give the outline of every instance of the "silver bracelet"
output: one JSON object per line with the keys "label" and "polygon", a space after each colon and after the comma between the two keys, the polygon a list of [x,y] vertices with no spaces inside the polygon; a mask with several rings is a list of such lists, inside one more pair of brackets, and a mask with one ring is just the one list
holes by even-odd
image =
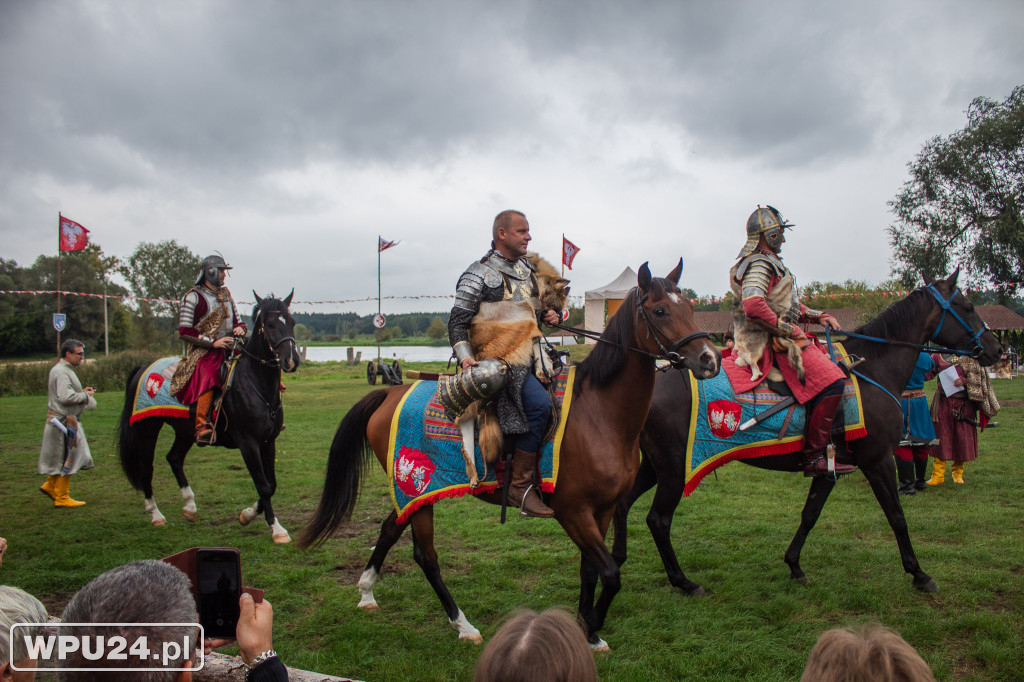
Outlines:
{"label": "silver bracelet", "polygon": [[251,663],[247,664],[243,663],[245,667],[245,679],[248,680],[252,670],[260,664],[271,658],[277,657],[277,652],[273,649],[269,649],[264,651],[252,659]]}

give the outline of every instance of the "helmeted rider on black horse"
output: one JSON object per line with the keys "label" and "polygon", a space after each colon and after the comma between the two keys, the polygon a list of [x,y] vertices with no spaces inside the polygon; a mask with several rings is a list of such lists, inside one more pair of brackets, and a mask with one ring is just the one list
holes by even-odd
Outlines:
{"label": "helmeted rider on black horse", "polygon": [[[491,248],[482,259],[471,264],[459,278],[448,327],[453,353],[463,371],[472,371],[478,364],[474,358],[469,341],[469,327],[483,302],[530,301],[535,307],[538,320],[550,325],[560,322],[559,312],[552,310],[539,310],[538,285],[533,265],[525,258],[530,240],[529,224],[524,214],[518,211],[507,210],[498,214],[493,223]],[[553,516],[553,511],[543,503],[534,483],[541,443],[551,415],[551,400],[541,382],[528,368],[511,367],[512,376],[507,386],[497,394],[498,421],[504,434],[514,436],[515,446],[508,499],[510,504],[519,507],[522,515],[547,518]]]}
{"label": "helmeted rider on black horse", "polygon": [[198,445],[211,445],[215,438],[214,427],[210,420],[215,390],[221,388],[222,380],[220,369],[225,357],[225,351],[232,347],[232,337],[244,336],[247,332],[246,325],[240,319],[230,292],[224,285],[227,270],[233,269],[218,255],[210,255],[203,260],[195,284],[183,297],[179,317],[179,337],[185,344],[185,354],[172,379],[170,392],[184,405],[196,404],[195,438]]}
{"label": "helmeted rider on black horse", "polygon": [[[818,345],[812,343],[796,324],[814,322],[839,330],[840,326],[831,314],[811,309],[800,303],[797,285],[791,271],[783,264],[780,252],[785,239],[784,230],[792,227],[774,207],[759,207],[750,216],[747,222],[747,240],[737,257],[738,261],[730,270],[730,284],[733,295],[733,319],[737,354],[744,354],[757,366],[750,379],[734,389],[739,393],[749,391],[766,379],[773,366],[778,369],[797,402],[807,407],[807,424],[804,439],[802,467],[805,475],[844,474],[856,470],[852,465],[836,463],[834,471],[830,472],[825,454],[830,442],[832,424],[841,401],[845,374]],[[788,348],[798,357],[797,364],[802,360],[802,368],[793,366]]]}

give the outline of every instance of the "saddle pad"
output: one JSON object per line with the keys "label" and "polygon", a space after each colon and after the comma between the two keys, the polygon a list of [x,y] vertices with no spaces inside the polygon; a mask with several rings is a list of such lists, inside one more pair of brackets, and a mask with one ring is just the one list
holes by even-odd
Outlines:
{"label": "saddle pad", "polygon": [[[470,488],[461,451],[462,436],[458,426],[445,419],[443,407],[437,402],[437,380],[420,380],[415,382],[402,399],[392,419],[387,468],[390,484],[389,489],[393,504],[398,514],[397,523],[404,523],[415,510],[441,499],[494,491],[500,486],[494,467],[488,467],[485,476],[483,457],[478,446],[474,448],[475,464],[481,483],[474,491]],[[561,406],[559,423],[553,439],[543,444],[539,464],[542,491],[549,492],[554,490],[558,474],[559,451],[571,402],[571,388],[576,369],[570,366],[554,378],[556,400]]]}
{"label": "saddle pad", "polygon": [[171,379],[180,361],[177,357],[159,359],[144,369],[137,387],[129,423],[134,423],[141,419],[155,416],[185,418],[189,418],[189,408],[170,395],[169,391]]}
{"label": "saddle pad", "polygon": [[[740,425],[784,399],[762,384],[751,392],[735,395],[730,381],[724,372],[714,378],[698,381],[690,374],[691,401],[690,428],[687,445],[684,495],[688,496],[708,473],[730,461],[795,452],[802,449],[807,408],[797,405],[780,411],[745,431],[738,431]],[[866,433],[859,383],[855,378],[847,378],[837,419],[843,419],[845,440],[849,441],[864,437]]]}

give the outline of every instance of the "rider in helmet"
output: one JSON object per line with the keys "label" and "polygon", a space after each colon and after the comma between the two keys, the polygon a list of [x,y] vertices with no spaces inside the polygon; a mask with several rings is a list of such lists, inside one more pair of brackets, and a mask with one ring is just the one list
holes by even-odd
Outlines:
{"label": "rider in helmet", "polygon": [[[812,344],[796,324],[813,322],[839,329],[837,320],[827,313],[811,309],[799,302],[796,282],[779,255],[785,239],[784,231],[793,227],[774,207],[758,207],[750,216],[747,223],[747,240],[737,257],[738,261],[730,271],[730,284],[734,296],[733,313],[736,347],[748,355],[757,366],[748,378],[743,376],[743,383],[734,386],[737,393],[750,391],[767,377],[773,366],[777,368],[797,401],[807,407],[807,424],[801,465],[806,475],[815,476],[829,473],[825,450],[830,444],[831,427],[842,397],[845,374],[817,345]],[[853,466],[836,462],[834,474],[843,474],[855,471]],[[799,366],[794,366],[789,359],[795,355]],[[793,355],[786,351],[792,347]]]}
{"label": "rider in helmet", "polygon": [[232,336],[244,336],[247,331],[246,325],[239,318],[235,304],[228,289],[224,285],[226,274],[231,268],[220,255],[212,255],[203,259],[195,285],[185,295],[182,301],[179,320],[179,336],[186,344],[185,355],[173,377],[170,392],[184,405],[196,404],[195,439],[199,445],[210,445],[214,439],[214,428],[210,421],[214,393],[221,385],[220,367],[227,349],[232,346]]}
{"label": "rider in helmet", "polygon": [[[483,302],[538,300],[538,285],[533,265],[525,258],[530,239],[529,224],[524,214],[518,211],[507,210],[498,214],[493,223],[491,248],[481,260],[473,262],[459,278],[448,327],[450,340],[456,360],[464,372],[477,365],[469,343],[469,327]],[[555,514],[542,500],[533,482],[542,439],[550,417],[550,400],[546,391],[531,370],[513,368],[511,383],[498,394],[498,418],[502,432],[515,437],[515,449],[513,454],[509,503],[520,508],[521,515],[546,518]],[[559,313],[553,310],[537,311],[538,319],[550,325],[560,322]]]}

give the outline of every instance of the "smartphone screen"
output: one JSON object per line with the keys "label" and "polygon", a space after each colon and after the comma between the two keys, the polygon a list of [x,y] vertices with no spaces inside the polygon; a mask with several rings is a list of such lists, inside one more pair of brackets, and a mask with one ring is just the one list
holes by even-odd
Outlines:
{"label": "smartphone screen", "polygon": [[239,599],[241,591],[240,560],[239,550],[232,548],[199,548],[196,557],[200,620],[204,628],[206,637],[235,637],[239,611]]}

